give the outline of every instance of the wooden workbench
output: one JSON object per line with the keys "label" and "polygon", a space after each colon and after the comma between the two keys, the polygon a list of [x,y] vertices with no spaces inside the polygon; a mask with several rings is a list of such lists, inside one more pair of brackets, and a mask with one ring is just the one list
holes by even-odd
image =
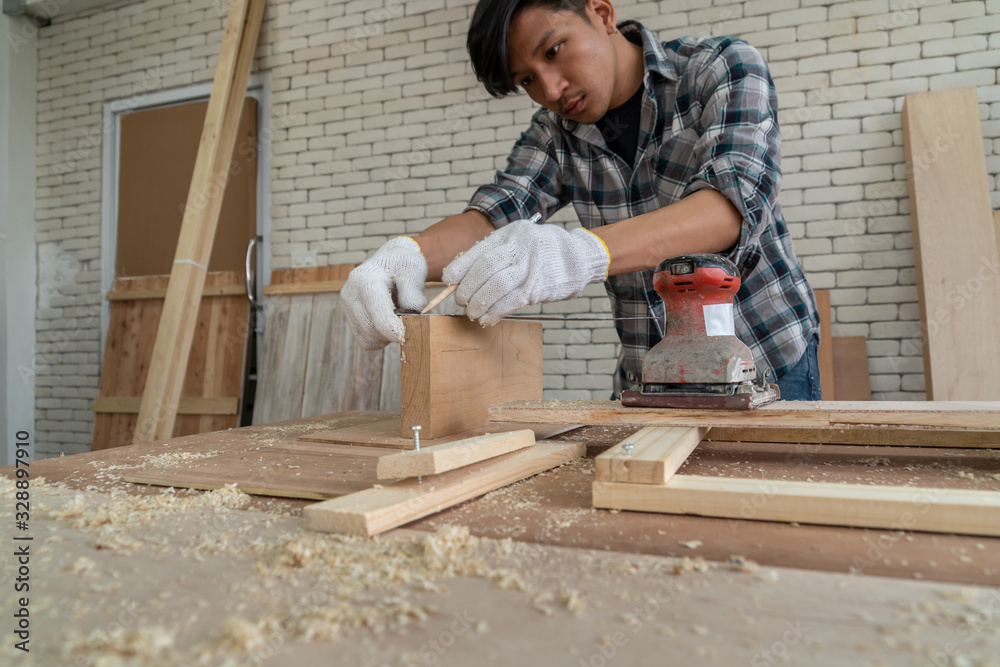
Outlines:
{"label": "wooden workbench", "polygon": [[[588,457],[425,519],[373,541],[306,532],[300,509],[307,501],[254,497],[244,504],[238,494],[174,491],[122,482],[119,477],[166,459],[182,462],[209,452],[240,451],[322,430],[377,419],[378,413],[345,413],[33,462],[31,474],[48,482],[33,488],[32,647],[37,664],[133,654],[121,664],[456,664],[599,664],[660,665],[667,650],[681,664],[934,664],[935,655],[986,661],[1000,652],[1000,539],[825,527],[595,510],[589,505],[594,455],[636,429],[629,427],[585,427],[558,437],[588,442]],[[720,474],[737,467],[749,474],[838,481],[845,475],[892,482],[996,489],[997,451],[894,449],[892,466],[884,448],[703,443],[682,472]],[[2,494],[4,532],[12,532],[13,488]],[[3,592],[5,609],[15,601],[9,586]],[[5,573],[12,563],[8,554],[0,563]]]}

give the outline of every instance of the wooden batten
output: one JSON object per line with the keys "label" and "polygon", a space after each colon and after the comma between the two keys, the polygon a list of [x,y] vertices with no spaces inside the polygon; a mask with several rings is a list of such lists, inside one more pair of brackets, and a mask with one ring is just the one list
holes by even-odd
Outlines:
{"label": "wooden batten", "polygon": [[644,484],[666,484],[707,434],[708,427],[647,427],[620,442],[595,458],[596,479],[600,481],[639,483]]}
{"label": "wooden batten", "polygon": [[378,479],[399,479],[424,475],[432,475],[445,472],[532,446],[536,442],[533,430],[523,430],[477,436],[443,444],[424,447],[419,451],[412,450],[379,457],[376,474]]}

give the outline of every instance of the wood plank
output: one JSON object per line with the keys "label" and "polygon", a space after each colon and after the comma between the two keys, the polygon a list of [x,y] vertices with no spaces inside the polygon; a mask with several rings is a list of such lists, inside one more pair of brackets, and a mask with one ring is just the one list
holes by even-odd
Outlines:
{"label": "wood plank", "polygon": [[401,411],[401,371],[400,352],[401,346],[397,343],[391,343],[384,348],[382,364],[378,410],[397,412]]}
{"label": "wood plank", "polygon": [[277,393],[278,378],[282,372],[289,314],[291,306],[291,297],[283,296],[268,299],[264,314],[266,319],[261,347],[261,353],[258,363],[258,377],[254,402],[254,413],[251,420],[254,425],[282,421],[281,411],[282,399]]}
{"label": "wood plank", "polygon": [[822,400],[827,401],[836,400],[834,381],[834,366],[832,324],[832,311],[829,290],[814,290],[820,321],[820,340],[818,350],[818,356],[822,393]]}
{"label": "wood plank", "polygon": [[[415,448],[411,431],[408,438],[400,436],[400,427],[401,421],[399,417],[392,417],[365,424],[317,432],[301,436],[300,440],[306,441],[349,444],[368,447],[373,446],[409,450]],[[554,424],[507,422],[492,422],[483,426],[437,438],[426,438],[421,430],[421,446],[431,446],[492,433],[500,433],[526,429],[532,430],[537,440],[542,440],[578,428],[578,424]]]}
{"label": "wood plank", "polygon": [[891,425],[903,428],[958,430],[1000,430],[1000,402],[977,401],[933,402],[886,401],[864,402],[840,401],[831,402],[779,401],[754,410],[702,410],[635,408],[622,407],[620,401],[516,401],[490,407],[491,421],[553,423],[703,426],[780,427],[834,429],[849,427],[879,427]]}
{"label": "wood plank", "polygon": [[848,444],[911,447],[972,448],[1000,449],[1000,431],[971,431],[902,429],[888,428],[839,428],[835,429],[797,428],[714,427],[709,432],[705,440],[714,441],[822,444]]}
{"label": "wood plank", "polygon": [[865,337],[837,337],[832,339],[832,364],[834,392],[840,401],[871,401],[872,397],[869,370],[869,361]]}
{"label": "wood plank", "polygon": [[282,420],[301,417],[307,369],[313,307],[313,295],[295,295],[289,297],[288,317],[283,336],[283,349],[280,363],[269,381],[275,383],[274,406],[275,419]]}
{"label": "wood plank", "polygon": [[1000,326],[1000,265],[983,144],[979,105],[975,88],[970,87],[907,95],[901,110],[923,336],[923,352],[927,399],[932,400],[997,400],[1000,396],[1000,355],[996,354],[996,339]]}
{"label": "wood plank", "polygon": [[168,438],[172,435],[197,319],[198,311],[225,189],[218,187],[217,176],[226,172],[233,154],[239,118],[262,19],[264,0],[231,0],[203,131],[182,223],[169,284],[156,337],[133,442],[141,443]]}
{"label": "wood plank", "polygon": [[[111,301],[126,301],[146,299],[165,299],[167,288],[158,289],[138,290],[113,290],[106,293],[106,300]],[[226,296],[246,296],[246,290],[245,285],[206,285],[203,291],[203,297]]]}
{"label": "wood plank", "polygon": [[378,479],[397,479],[442,473],[531,446],[535,443],[535,436],[533,431],[526,429],[515,431],[483,435],[458,440],[443,444],[422,447],[420,451],[411,450],[380,457],[376,470]]}
{"label": "wood plank", "polygon": [[[710,430],[703,427],[661,427],[653,426],[644,428],[615,445],[595,458],[596,479],[604,481],[650,484],[666,484]],[[631,453],[626,451],[625,444],[633,445]]]}
{"label": "wood plank", "polygon": [[372,536],[415,520],[573,460],[583,455],[587,447],[581,443],[539,443],[535,446],[462,468],[423,479],[422,484],[415,479],[407,479],[388,486],[366,490],[348,496],[314,504],[303,509],[309,528],[314,530],[362,536]]}
{"label": "wood plank", "polygon": [[[193,415],[238,415],[239,399],[235,397],[187,397],[181,399],[178,409],[178,414]],[[99,413],[125,413],[138,414],[142,397],[102,397],[94,398],[93,411]]]}
{"label": "wood plank", "polygon": [[1000,492],[916,487],[888,487],[846,484],[675,475],[667,486],[597,481],[593,482],[593,503],[596,508],[619,509],[676,514],[687,514],[735,519],[746,519],[975,535],[1000,536]]}
{"label": "wood plank", "polygon": [[287,378],[301,383],[302,402],[295,417],[308,417],[351,409],[342,407],[340,397],[351,392],[353,386],[342,377],[342,369],[335,361],[344,342],[338,338],[335,324],[339,303],[339,294],[326,293],[309,296],[296,296],[295,299],[311,299],[309,330],[305,346],[296,351],[286,349],[286,354],[302,355],[305,362],[301,375],[296,375],[296,370],[284,364],[279,368],[283,380]]}

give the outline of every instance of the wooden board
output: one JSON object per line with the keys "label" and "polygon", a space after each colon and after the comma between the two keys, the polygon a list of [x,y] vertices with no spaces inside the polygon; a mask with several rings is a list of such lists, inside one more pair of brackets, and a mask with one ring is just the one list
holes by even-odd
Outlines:
{"label": "wooden board", "polygon": [[[229,429],[238,426],[238,404],[241,393],[248,332],[249,303],[245,294],[207,297],[201,303],[196,324],[197,335],[194,340],[173,435],[178,436]],[[131,444],[137,418],[136,400],[140,402],[152,352],[152,334],[157,328],[164,301],[148,298],[133,300],[124,298],[111,303],[105,351],[102,363],[99,394],[94,403],[95,423],[91,449],[96,450]],[[166,288],[167,275],[116,279],[115,292],[123,296],[135,291],[142,293]],[[205,277],[209,288],[243,285],[243,277],[236,272],[212,272]]]}
{"label": "wooden board", "polygon": [[979,106],[975,88],[969,87],[907,95],[902,110],[902,119],[921,317],[923,328],[923,351],[927,399],[932,400],[997,400],[1000,396],[1000,360],[996,343],[1000,325],[1000,264],[983,145]]}
{"label": "wooden board", "polygon": [[958,534],[1000,536],[1000,492],[910,487],[890,487],[778,480],[745,479],[676,475],[669,483],[661,486],[597,481],[593,483],[593,507],[602,508],[745,519],[901,530],[914,530]]}
{"label": "wooden board", "polygon": [[820,322],[820,339],[818,349],[818,357],[822,394],[822,400],[827,401],[837,400],[835,392],[832,326],[832,311],[829,290],[814,290]]}
{"label": "wooden board", "polygon": [[[648,484],[666,484],[710,430],[708,428],[686,427],[654,427],[645,428],[620,442],[596,457],[595,462],[596,479],[602,481],[624,482]],[[625,444],[633,445],[631,453],[627,451]]]}
{"label": "wooden board", "polygon": [[578,458],[585,453],[586,447],[580,443],[539,443],[534,446],[464,468],[425,478],[420,483],[415,479],[407,479],[385,487],[372,489],[308,506],[303,511],[307,518],[309,529],[362,536],[371,536],[420,518]]}
{"label": "wooden board", "polygon": [[832,429],[810,428],[795,428],[715,427],[710,430],[706,439],[712,441],[792,443],[875,445],[881,446],[1000,449],[1000,431],[892,429],[888,428],[840,428]]}
{"label": "wooden board", "polygon": [[448,443],[423,447],[418,451],[411,450],[379,457],[376,474],[379,479],[397,479],[442,473],[535,445],[535,433],[528,429],[521,430],[476,436],[458,440]]}
{"label": "wooden board", "polygon": [[[407,437],[400,436],[401,417],[395,416],[365,424],[345,427],[303,435],[301,439],[306,441],[349,444],[368,447],[373,446],[409,450],[414,448],[412,433]],[[421,441],[423,446],[433,446],[491,433],[500,433],[528,429],[534,433],[537,440],[543,440],[578,427],[578,424],[556,424],[509,422],[491,422],[484,426],[436,438],[425,438],[422,430]]]}
{"label": "wooden board", "polygon": [[837,337],[832,339],[832,358],[831,362],[833,375],[834,393],[840,401],[871,401],[872,397],[866,341],[865,337]]}
{"label": "wooden board", "polygon": [[907,402],[837,402],[779,401],[754,410],[703,410],[632,408],[622,407],[620,401],[516,401],[490,407],[491,421],[591,424],[628,424],[698,426],[784,427],[830,429],[853,428],[877,428],[889,425],[904,428],[959,430],[1000,430],[1000,402]]}
{"label": "wooden board", "polygon": [[263,14],[264,0],[231,0],[203,130],[161,317],[157,330],[133,442],[138,444],[170,437],[174,431],[177,408],[182,394],[188,362],[196,332],[199,307],[205,282],[224,192],[218,185],[218,176],[226,172],[233,154],[238,124]]}
{"label": "wooden board", "polygon": [[407,315],[402,317],[407,334],[401,353],[401,397],[402,413],[401,436],[407,437],[413,425],[422,426],[422,437],[435,438],[485,425],[489,420],[489,405],[514,398],[542,397],[542,343],[540,323],[506,320],[495,326],[484,327],[465,318],[432,315]]}

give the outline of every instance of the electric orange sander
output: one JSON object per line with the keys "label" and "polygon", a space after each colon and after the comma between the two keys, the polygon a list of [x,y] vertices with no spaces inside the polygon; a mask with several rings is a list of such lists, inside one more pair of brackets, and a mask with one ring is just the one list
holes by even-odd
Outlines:
{"label": "electric orange sander", "polygon": [[665,337],[645,354],[641,389],[622,391],[622,405],[630,407],[662,407],[704,409],[750,409],[778,400],[778,385],[767,383],[766,374],[759,374],[750,348],[735,336],[734,300],[741,283],[736,264],[724,257],[712,254],[689,254],[668,259],[658,266],[653,278],[654,289],[664,302],[666,319]]}

